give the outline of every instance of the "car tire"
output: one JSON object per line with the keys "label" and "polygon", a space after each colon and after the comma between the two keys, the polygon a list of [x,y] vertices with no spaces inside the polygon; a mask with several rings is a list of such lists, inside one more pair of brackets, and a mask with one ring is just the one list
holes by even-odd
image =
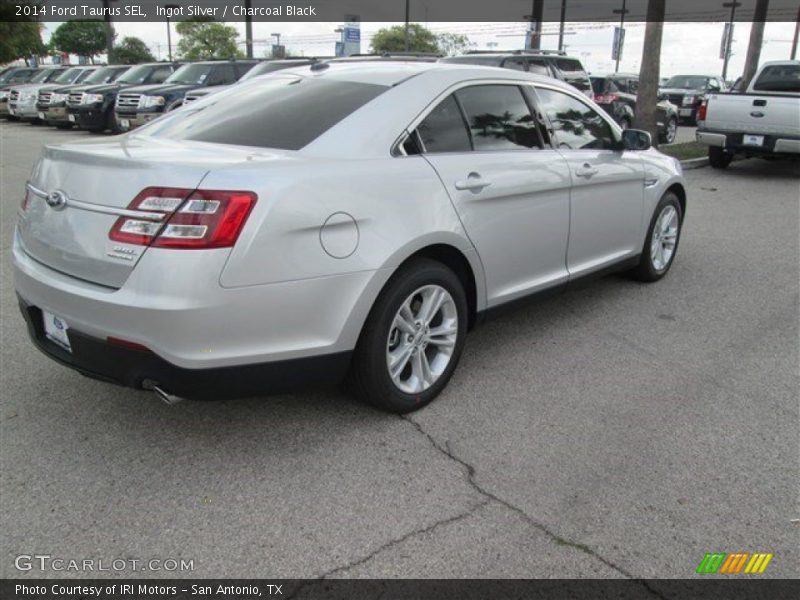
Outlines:
{"label": "car tire", "polygon": [[678,124],[678,120],[674,117],[670,117],[665,128],[665,130],[661,137],[660,142],[663,144],[673,144],[677,136]]}
{"label": "car tire", "polygon": [[709,149],[708,157],[710,166],[715,169],[726,169],[730,164],[733,158],[732,154],[726,152],[723,148],[712,146]]}
{"label": "car tire", "polygon": [[[354,354],[348,381],[355,396],[364,402],[384,411],[401,414],[416,410],[430,403],[446,386],[457,365],[465,343],[468,305],[464,288],[457,275],[443,264],[427,258],[418,258],[411,261],[394,274],[382,291],[372,308],[362,331]],[[424,311],[426,301],[428,308],[441,304],[428,320]],[[390,370],[390,362],[396,356],[399,368],[393,374]],[[435,335],[435,331],[452,333],[448,335]],[[422,374],[421,383],[417,373]]]}
{"label": "car tire", "polygon": [[629,274],[636,280],[648,283],[658,281],[666,275],[672,264],[678,248],[683,221],[683,217],[680,202],[676,194],[670,191],[664,194],[654,210],[644,244],[639,263]]}

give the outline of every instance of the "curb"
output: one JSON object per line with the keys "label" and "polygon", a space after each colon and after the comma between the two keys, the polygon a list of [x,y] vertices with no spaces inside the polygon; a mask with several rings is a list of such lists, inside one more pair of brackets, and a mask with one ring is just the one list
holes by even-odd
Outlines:
{"label": "curb", "polygon": [[707,156],[698,158],[680,161],[681,167],[685,170],[690,170],[697,169],[705,167],[709,165],[709,160]]}

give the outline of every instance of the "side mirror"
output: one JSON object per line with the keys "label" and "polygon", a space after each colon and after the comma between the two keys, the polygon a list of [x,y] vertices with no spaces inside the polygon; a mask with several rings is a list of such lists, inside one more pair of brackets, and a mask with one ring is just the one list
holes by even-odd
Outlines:
{"label": "side mirror", "polygon": [[637,151],[643,151],[651,148],[652,142],[650,133],[641,130],[631,129],[627,129],[622,132],[622,146],[624,150]]}

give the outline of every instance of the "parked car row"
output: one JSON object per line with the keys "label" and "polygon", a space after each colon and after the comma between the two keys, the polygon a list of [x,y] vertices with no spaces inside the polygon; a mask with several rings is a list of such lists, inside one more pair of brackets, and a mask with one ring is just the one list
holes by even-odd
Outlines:
{"label": "parked car row", "polygon": [[[321,61],[338,63],[388,60],[493,66],[538,74],[564,81],[595,101],[624,129],[632,125],[636,107],[638,76],[619,74],[590,77],[580,61],[561,52],[537,50],[520,50],[508,52],[472,51],[460,56],[443,58],[432,54],[408,53],[358,55],[342,58],[318,57],[259,61],[249,60],[153,63],[127,67],[123,66],[51,68],[38,73],[32,69],[27,70],[35,75],[30,81],[12,86],[6,91],[8,116],[49,124],[61,128],[79,127],[95,133],[107,130],[117,133],[129,131],[179,107],[248,79],[286,68],[310,65]],[[658,103],[658,120],[660,143],[674,142],[680,117],[678,108],[664,99]]]}

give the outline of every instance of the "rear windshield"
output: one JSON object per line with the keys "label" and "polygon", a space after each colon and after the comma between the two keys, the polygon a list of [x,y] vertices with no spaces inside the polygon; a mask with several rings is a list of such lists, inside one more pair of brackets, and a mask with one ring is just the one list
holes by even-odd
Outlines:
{"label": "rear windshield", "polygon": [[477,65],[498,66],[502,63],[502,57],[494,56],[466,55],[467,56],[450,57],[439,59],[440,62]]}
{"label": "rear windshield", "polygon": [[794,65],[776,65],[765,67],[753,86],[753,90],[780,92],[800,92],[800,65],[792,64]]}
{"label": "rear windshield", "polygon": [[355,111],[389,88],[385,86],[323,79],[311,79],[276,75],[263,80],[256,80],[199,100],[141,130],[143,134],[159,138],[293,150],[299,150]]}
{"label": "rear windshield", "polygon": [[703,76],[679,75],[671,78],[662,86],[668,88],[691,89],[701,89],[706,87],[708,82],[708,78]]}

